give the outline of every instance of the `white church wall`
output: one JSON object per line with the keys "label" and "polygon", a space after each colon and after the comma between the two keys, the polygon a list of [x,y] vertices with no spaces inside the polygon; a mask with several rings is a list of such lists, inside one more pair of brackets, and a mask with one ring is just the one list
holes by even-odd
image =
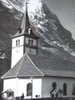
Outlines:
{"label": "white church wall", "polygon": [[14,94],[16,97],[17,93],[17,79],[6,79],[5,78],[4,83],[3,89],[4,88],[3,90],[5,91],[9,89],[13,89],[11,90],[15,91]]}
{"label": "white church wall", "polygon": [[20,43],[21,47],[24,43],[23,39],[24,41],[24,36],[19,36],[21,37],[17,37],[12,39],[12,47],[16,47],[16,40],[20,40]]}
{"label": "white church wall", "polygon": [[[18,85],[18,96],[20,96],[24,93],[25,98],[31,98],[35,98],[37,94],[40,98],[41,96],[41,87],[42,83],[41,85],[41,79],[18,79],[17,83],[18,81],[17,87]],[[27,96],[27,85],[28,83],[32,83],[32,97],[31,96]]]}
{"label": "white church wall", "polygon": [[[19,36],[21,37],[17,37],[13,39],[12,40],[12,50],[11,63],[11,67],[12,69],[14,65],[20,60],[23,55],[23,50],[24,52],[23,48],[24,42],[24,36]],[[16,46],[16,41],[19,40],[20,40],[20,46]]]}
{"label": "white church wall", "polygon": [[[14,79],[5,79],[4,82],[4,89],[2,90],[6,91],[8,89],[12,89],[14,91],[14,95],[17,96],[22,96],[20,95],[24,94],[25,98],[35,98],[37,94],[38,97],[41,97],[41,86],[42,88],[41,84],[42,85],[41,81],[42,83],[41,79],[20,79],[16,78]],[[27,85],[28,83],[32,83],[32,96],[27,96]]]}
{"label": "white church wall", "polygon": [[[50,97],[50,92],[52,89],[52,83],[55,82],[56,82],[57,86],[57,90],[62,89],[63,89],[63,84],[66,83],[67,85],[67,95],[68,97],[72,97],[73,95],[72,94],[73,86],[75,83],[75,79],[67,78],[60,78],[46,77],[48,78],[38,79],[40,78],[34,79],[17,79],[19,78],[11,79],[5,79],[4,82],[4,89],[2,90],[6,91],[8,89],[12,89],[14,92],[15,96],[20,96],[24,93],[25,98],[36,98],[36,96],[41,97]],[[27,85],[28,83],[32,83],[32,96],[27,96]]]}
{"label": "white church wall", "polygon": [[34,99],[37,95],[37,97],[41,97],[42,95],[42,79],[33,79],[33,97]]}
{"label": "white church wall", "polygon": [[72,93],[73,88],[73,84],[75,84],[75,79],[67,78],[55,78],[51,77],[53,78],[44,78],[42,81],[42,96],[45,97],[50,97],[50,92],[52,88],[52,83],[55,82],[56,82],[57,86],[57,92],[59,89],[63,89],[63,84],[66,83],[67,85],[67,96],[69,97],[73,96]]}
{"label": "white church wall", "polygon": [[17,96],[21,96],[23,93],[26,99],[27,96],[27,87],[26,87],[28,83],[32,83],[32,80],[30,79],[18,79],[17,83],[19,84],[17,84],[18,88],[18,92]]}

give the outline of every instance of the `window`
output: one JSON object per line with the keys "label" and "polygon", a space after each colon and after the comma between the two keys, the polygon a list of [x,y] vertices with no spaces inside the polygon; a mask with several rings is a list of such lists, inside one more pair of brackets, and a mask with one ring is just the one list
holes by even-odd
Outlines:
{"label": "window", "polygon": [[55,89],[57,88],[57,86],[56,82],[53,82],[52,84],[52,88]]}
{"label": "window", "polygon": [[56,97],[57,95],[57,86],[56,82],[53,82],[52,85],[52,90],[50,92],[51,97]]}
{"label": "window", "polygon": [[63,85],[63,95],[66,96],[67,94],[67,84],[65,82]]}
{"label": "window", "polygon": [[29,46],[32,47],[33,45],[33,39],[29,39]]}
{"label": "window", "polygon": [[26,38],[25,43],[27,46],[29,43],[29,38]]}
{"label": "window", "polygon": [[75,95],[75,84],[73,84],[72,96],[73,95]]}
{"label": "window", "polygon": [[28,47],[32,47],[33,45],[33,39],[31,38],[26,38],[25,42]]}
{"label": "window", "polygon": [[18,40],[20,39],[16,40],[16,45],[17,47],[20,46],[20,40]]}
{"label": "window", "polygon": [[27,96],[32,96],[32,83],[28,83],[27,86]]}
{"label": "window", "polygon": [[35,40],[34,39],[33,46],[37,46],[37,41]]}

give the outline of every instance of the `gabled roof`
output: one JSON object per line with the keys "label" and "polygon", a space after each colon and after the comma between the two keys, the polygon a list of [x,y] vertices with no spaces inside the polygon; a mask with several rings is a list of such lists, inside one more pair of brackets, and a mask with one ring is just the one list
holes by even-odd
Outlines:
{"label": "gabled roof", "polygon": [[10,78],[18,78],[16,77],[21,78],[23,78],[35,76],[38,77],[39,76],[43,76],[43,74],[32,62],[29,58],[27,54],[25,54],[21,59],[15,66],[2,76],[3,79]]}
{"label": "gabled roof", "polygon": [[[19,78],[34,77],[44,77],[42,76],[46,77],[44,76],[48,77],[46,76],[51,77],[62,77],[75,78],[75,63],[61,58],[56,55],[54,55],[50,52],[49,52],[42,50],[38,55],[26,54],[22,57],[20,61],[13,67],[15,68],[10,69],[6,74],[1,77],[4,79],[9,78],[13,78],[17,77]],[[45,54],[40,54],[43,53]]]}

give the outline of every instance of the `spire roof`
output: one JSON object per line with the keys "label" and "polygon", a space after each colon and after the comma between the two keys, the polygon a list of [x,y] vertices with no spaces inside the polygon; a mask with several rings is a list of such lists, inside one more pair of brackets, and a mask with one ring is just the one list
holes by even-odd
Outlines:
{"label": "spire roof", "polygon": [[17,33],[16,34],[12,36],[12,38],[17,37],[23,35],[27,32],[29,27],[31,26],[30,23],[28,13],[27,4],[26,2],[25,12],[22,18],[21,24],[19,28],[18,29]]}

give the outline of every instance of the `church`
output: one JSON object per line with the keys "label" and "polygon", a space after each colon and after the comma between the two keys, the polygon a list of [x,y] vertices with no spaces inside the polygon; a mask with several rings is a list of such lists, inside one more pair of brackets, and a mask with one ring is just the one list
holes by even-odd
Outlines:
{"label": "church", "polygon": [[3,91],[5,91],[9,89],[12,89],[14,92],[15,97],[20,96],[21,96],[23,93],[25,98],[39,98],[50,97],[50,92],[53,88],[54,85],[56,89],[56,90],[62,92],[62,96],[69,97],[75,96],[75,63],[70,61],[67,59],[63,59],[59,56],[56,55],[51,52],[53,49],[54,48],[50,46],[45,44],[46,45],[41,46],[41,42],[44,42],[41,38],[37,33],[35,30],[35,28],[31,23],[28,15],[27,8],[26,6],[26,12],[23,17],[22,22],[19,28],[18,29],[17,33],[13,36],[11,37],[12,41],[12,48],[11,59],[11,69],[2,76],[3,82],[4,80],[3,87]]}

